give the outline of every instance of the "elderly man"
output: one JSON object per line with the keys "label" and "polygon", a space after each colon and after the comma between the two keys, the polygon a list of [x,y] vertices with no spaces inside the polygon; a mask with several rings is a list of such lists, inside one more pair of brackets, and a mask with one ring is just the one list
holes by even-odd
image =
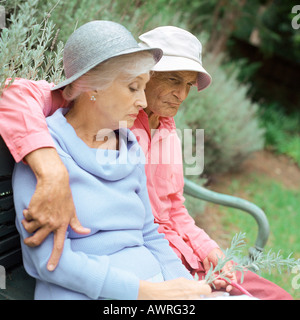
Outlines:
{"label": "elderly man", "polygon": [[[146,169],[148,191],[155,220],[159,225],[159,231],[164,233],[170,244],[188,270],[193,274],[197,273],[201,277],[222,254],[218,245],[201,229],[197,227],[184,206],[183,187],[183,171],[181,161],[175,161],[181,154],[180,144],[175,129],[174,117],[180,105],[186,98],[191,87],[195,84],[200,92],[211,84],[211,77],[203,67],[201,60],[201,45],[198,39],[187,31],[176,27],[167,26],[157,28],[140,36],[141,46],[160,47],[164,52],[164,56],[154,69],[154,73],[146,87],[147,108],[140,111],[132,129],[144,151],[146,156]],[[0,132],[16,161],[25,161],[30,165],[37,178],[37,187],[29,206],[24,212],[23,226],[29,232],[34,234],[24,241],[30,246],[39,245],[50,232],[54,232],[54,248],[48,263],[48,270],[54,270],[58,262],[63,248],[65,233],[69,224],[76,232],[84,234],[90,231],[82,227],[76,216],[68,181],[68,174],[55,150],[54,145],[46,126],[45,116],[52,114],[57,108],[67,106],[59,91],[50,92],[52,85],[44,81],[33,81],[18,79],[4,93],[0,103]],[[290,295],[274,284],[247,271],[243,286],[259,299],[291,299]],[[223,281],[216,283],[219,289],[223,287],[232,294],[242,294]],[[168,161],[161,161],[165,153],[169,154]],[[171,147],[167,150],[162,149],[167,145]]]}

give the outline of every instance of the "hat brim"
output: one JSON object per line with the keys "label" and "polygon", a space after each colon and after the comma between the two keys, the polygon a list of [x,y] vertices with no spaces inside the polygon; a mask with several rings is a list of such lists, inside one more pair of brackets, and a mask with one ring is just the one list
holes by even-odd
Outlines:
{"label": "hat brim", "polygon": [[198,91],[204,90],[206,88],[211,84],[212,78],[208,72],[204,69],[200,63],[188,58],[180,57],[173,56],[163,55],[159,62],[152,68],[152,71],[164,72],[173,71],[194,71],[198,72],[197,85]]}
{"label": "hat brim", "polygon": [[122,51],[115,55],[111,56],[107,59],[103,60],[100,60],[90,65],[84,69],[53,87],[52,86],[51,91],[61,89],[65,87],[76,80],[83,75],[101,63],[108,60],[109,59],[120,56],[132,53],[141,52],[145,51],[150,52],[153,56],[156,64],[157,63],[159,62],[163,55],[163,53],[161,49],[157,48],[140,48],[134,47],[136,48],[133,48]]}

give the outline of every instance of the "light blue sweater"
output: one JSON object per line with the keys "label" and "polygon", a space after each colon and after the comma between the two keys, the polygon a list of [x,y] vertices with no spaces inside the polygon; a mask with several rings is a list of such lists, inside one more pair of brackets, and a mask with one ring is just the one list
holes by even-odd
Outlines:
{"label": "light blue sweater", "polygon": [[53,248],[53,233],[40,246],[33,248],[23,245],[23,239],[29,236],[21,224],[23,217],[22,210],[27,207],[35,190],[36,179],[30,167],[21,162],[16,165],[13,177],[14,198],[16,211],[16,224],[21,236],[24,266],[27,272],[37,280],[36,284],[35,299],[137,299],[140,279],[146,280],[161,273],[165,280],[181,277],[193,279],[162,235],[158,233],[157,227],[154,223],[146,186],[146,178],[142,161],[143,154],[132,132],[126,129],[120,132],[120,151],[89,148],[76,134],[72,126],[68,124],[64,116],[66,109],[60,109],[47,120],[50,132],[56,144],[57,150],[69,173],[72,193],[77,215],[82,225],[91,229],[91,233],[87,236],[80,235],[68,228],[63,253],[58,266],[52,273],[45,268]]}

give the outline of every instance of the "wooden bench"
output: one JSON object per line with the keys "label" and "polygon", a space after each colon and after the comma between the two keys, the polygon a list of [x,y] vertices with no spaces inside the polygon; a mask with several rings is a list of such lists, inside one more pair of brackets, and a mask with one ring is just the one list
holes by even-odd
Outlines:
{"label": "wooden bench", "polygon": [[0,300],[25,299],[32,299],[34,290],[34,280],[27,275],[22,265],[22,259],[19,235],[15,227],[15,215],[11,179],[14,165],[14,161],[1,137],[0,138],[0,266],[5,267],[6,278],[5,289],[0,289]]}
{"label": "wooden bench", "polygon": [[[33,298],[35,280],[28,276],[23,267],[22,260],[19,236],[14,223],[15,216],[11,178],[14,165],[14,161],[1,137],[0,138],[0,266],[5,267],[6,277],[5,289],[0,289],[0,300],[28,300]],[[254,204],[242,199],[235,197],[226,195],[211,191],[198,185],[185,178],[185,193],[196,198],[214,203],[239,209],[252,215],[256,220],[258,227],[258,232],[256,241],[254,247],[250,248],[250,253],[256,250],[263,250],[269,235],[269,226],[268,221],[263,211]]]}

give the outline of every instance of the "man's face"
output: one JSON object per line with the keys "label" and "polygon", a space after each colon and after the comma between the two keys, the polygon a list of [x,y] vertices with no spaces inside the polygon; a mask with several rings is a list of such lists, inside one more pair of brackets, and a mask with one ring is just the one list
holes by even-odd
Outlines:
{"label": "man's face", "polygon": [[190,90],[191,86],[196,84],[197,72],[191,71],[172,71],[168,72],[156,72],[151,76],[150,80],[147,85],[145,92],[148,105],[145,111],[149,114],[151,112],[161,117],[174,117],[179,109],[180,105],[187,97]]}

